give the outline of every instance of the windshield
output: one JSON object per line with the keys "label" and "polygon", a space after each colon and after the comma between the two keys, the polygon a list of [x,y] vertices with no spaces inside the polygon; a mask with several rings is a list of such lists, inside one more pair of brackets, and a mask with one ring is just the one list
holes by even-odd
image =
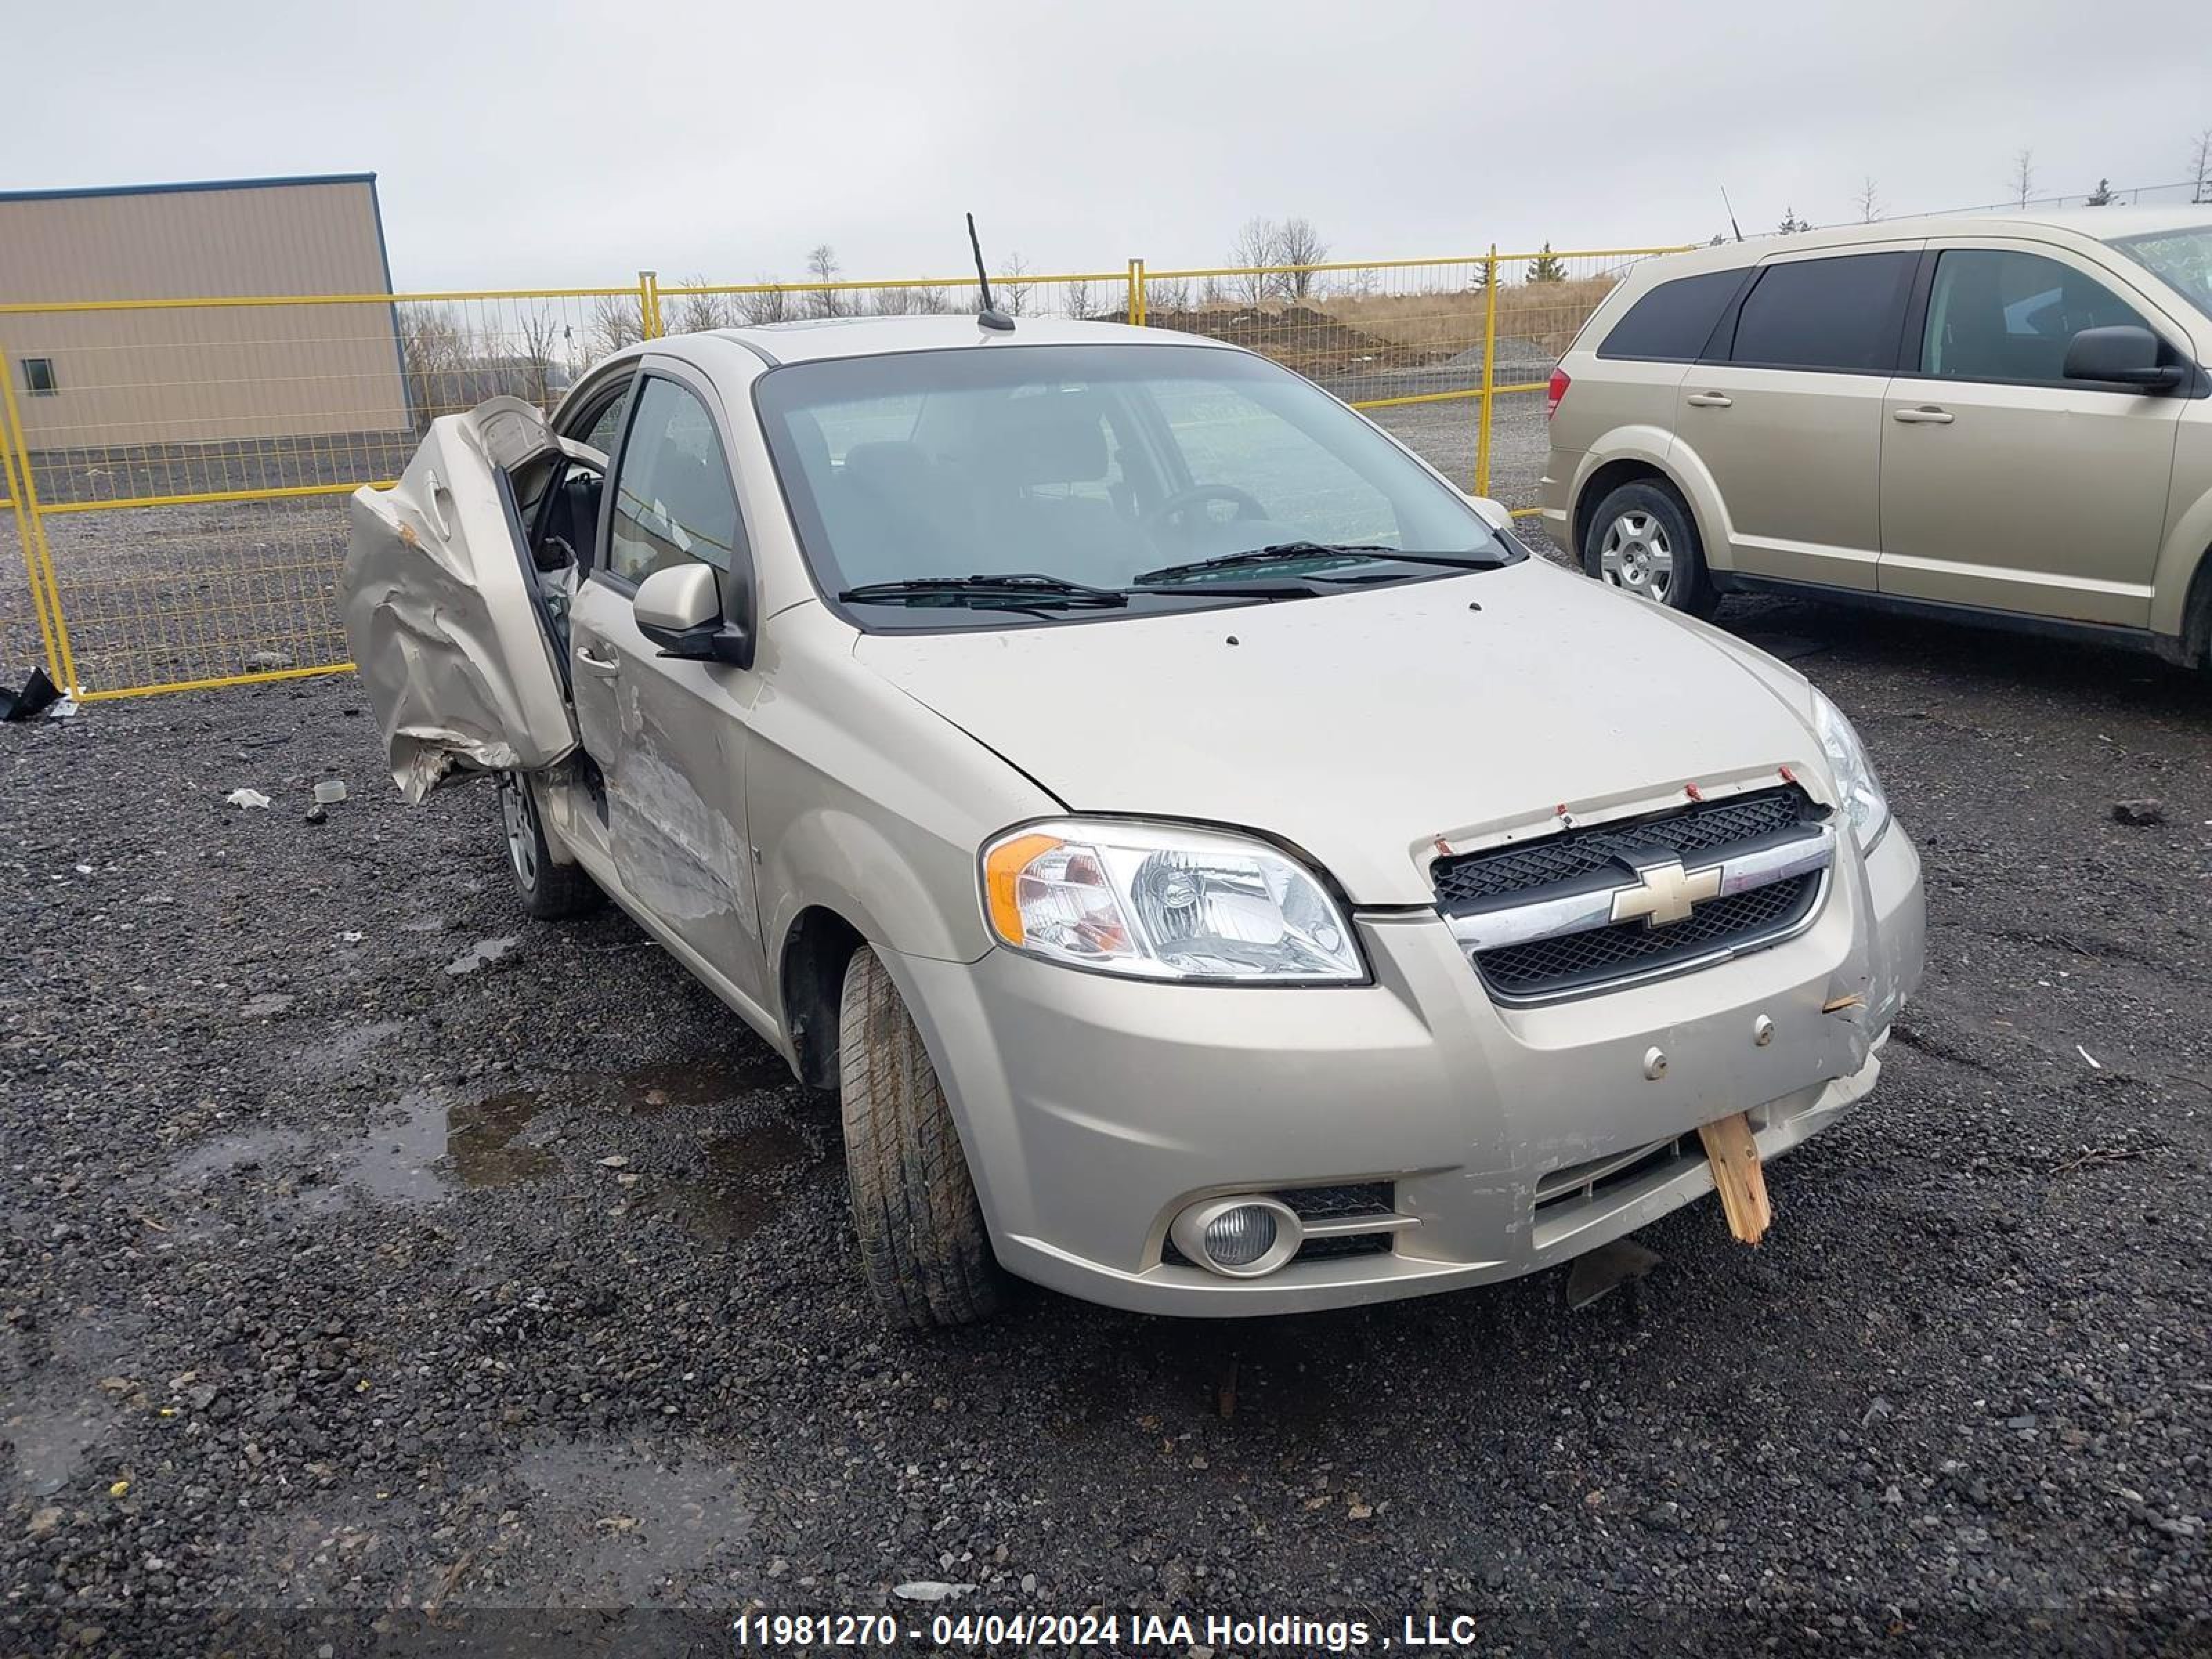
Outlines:
{"label": "windshield", "polygon": [[2147,268],[2179,292],[2208,317],[2212,317],[2212,224],[2115,240],[2109,244]]}
{"label": "windshield", "polygon": [[1370,582],[1439,579],[1516,556],[1462,498],[1334,398],[1291,373],[1243,353],[1180,345],[1002,345],[798,363],[770,370],[757,381],[757,407],[817,581],[868,628],[993,626],[1311,596]]}

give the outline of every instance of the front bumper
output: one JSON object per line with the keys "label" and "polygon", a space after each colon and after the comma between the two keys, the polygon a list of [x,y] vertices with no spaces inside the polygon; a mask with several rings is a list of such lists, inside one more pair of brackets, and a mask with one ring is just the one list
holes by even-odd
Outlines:
{"label": "front bumper", "polygon": [[[1495,1006],[1433,913],[1361,915],[1358,922],[1376,980],[1364,988],[1299,989],[1161,985],[1075,972],[1000,950],[969,964],[904,957],[889,959],[946,1085],[999,1259],[1018,1274],[1084,1298],[1137,1310],[1195,1316],[1261,1315],[1364,1303],[1508,1279],[1569,1259],[1712,1190],[1693,1133],[1682,1156],[1645,1160],[1627,1178],[1538,1202],[1539,1183],[1560,1170],[1667,1141],[1730,1113],[1749,1109],[1763,1155],[1784,1152],[1834,1121],[1873,1085],[1881,1039],[1921,973],[1923,927],[1918,857],[1902,829],[1893,825],[1869,857],[1842,856],[1820,915],[1805,933],[1763,951],[1669,980],[1526,1011]],[[1260,1279],[1234,1280],[1162,1255],[1170,1221],[1203,1196],[1383,1180],[1395,1183],[1395,1210],[1413,1218],[1387,1253],[1296,1261]],[[1646,1078],[1652,1048],[1666,1052],[1663,1076]],[[1752,1039],[1759,1016],[1776,1028],[1764,1047]]]}

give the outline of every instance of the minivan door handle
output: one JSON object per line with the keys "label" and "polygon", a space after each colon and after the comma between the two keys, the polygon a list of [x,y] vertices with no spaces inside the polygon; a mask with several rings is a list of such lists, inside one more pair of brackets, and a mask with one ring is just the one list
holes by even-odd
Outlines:
{"label": "minivan door handle", "polygon": [[575,647],[574,654],[577,661],[595,673],[611,676],[619,673],[620,665],[618,659],[611,656],[604,659],[594,655],[584,644],[580,643]]}
{"label": "minivan door handle", "polygon": [[1732,408],[1732,398],[1720,392],[1701,392],[1687,395],[1685,401],[1692,406],[1711,408]]}
{"label": "minivan door handle", "polygon": [[1954,416],[1947,410],[1933,406],[1922,406],[1912,408],[1901,408],[1893,411],[1893,418],[1900,422],[1912,423],[1948,424],[1954,421]]}

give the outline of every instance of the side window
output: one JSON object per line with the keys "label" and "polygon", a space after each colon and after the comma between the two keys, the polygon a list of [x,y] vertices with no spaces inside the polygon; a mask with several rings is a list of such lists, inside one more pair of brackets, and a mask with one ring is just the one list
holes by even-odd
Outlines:
{"label": "side window", "polygon": [[1740,268],[1683,277],[1660,283],[1639,298],[1608,333],[1596,353],[1601,357],[1688,362],[1697,360],[1745,275]]}
{"label": "side window", "polygon": [[668,380],[648,376],[639,384],[636,410],[618,465],[609,541],[608,574],[629,583],[640,582],[653,571],[688,560],[699,561],[726,573],[731,569],[740,524],[738,504],[718,434],[708,411],[690,391]]}
{"label": "side window", "polygon": [[625,384],[593,417],[583,431],[573,434],[580,441],[611,457],[619,439],[635,381],[632,380]]}
{"label": "side window", "polygon": [[1741,307],[1730,357],[1738,364],[1862,373],[1889,373],[1894,365],[1899,332],[1917,258],[1913,252],[1899,252],[1790,260],[1765,268]]}
{"label": "side window", "polygon": [[2095,280],[2057,260],[2031,253],[1995,249],[1946,250],[1939,255],[1919,356],[1920,373],[1929,377],[2061,383],[2065,351],[2073,335],[2083,329],[2115,325],[2148,325],[2140,314]]}

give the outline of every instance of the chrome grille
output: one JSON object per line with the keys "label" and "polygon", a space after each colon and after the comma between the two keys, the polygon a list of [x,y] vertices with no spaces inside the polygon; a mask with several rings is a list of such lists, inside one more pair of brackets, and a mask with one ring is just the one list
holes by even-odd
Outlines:
{"label": "chrome grille", "polygon": [[[1494,999],[1509,1003],[1538,1002],[1594,992],[1620,982],[1679,971],[1778,942],[1808,923],[1824,893],[1834,842],[1826,812],[1794,784],[1681,807],[1649,817],[1573,828],[1543,840],[1439,860],[1431,869],[1439,907]],[[1647,910],[1660,885],[1676,887],[1689,875],[1701,878],[1708,896],[1652,922],[1629,907]]]}

